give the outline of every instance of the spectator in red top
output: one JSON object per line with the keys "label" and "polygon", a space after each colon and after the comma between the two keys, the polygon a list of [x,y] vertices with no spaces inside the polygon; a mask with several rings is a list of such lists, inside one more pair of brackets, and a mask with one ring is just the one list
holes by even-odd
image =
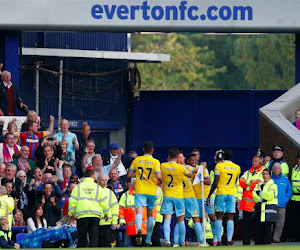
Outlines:
{"label": "spectator in red top", "polygon": [[26,115],[28,111],[28,106],[24,104],[20,97],[18,87],[17,89],[16,85],[11,82],[11,73],[8,71],[3,71],[2,75],[1,76],[2,82],[0,85],[0,115],[3,116],[15,116],[16,114],[16,109],[18,108],[24,112]]}
{"label": "spectator in red top", "polygon": [[23,133],[21,133],[15,132],[14,135],[20,137],[21,142],[22,146],[24,145],[28,147],[30,151],[29,155],[29,159],[33,160],[35,159],[34,154],[40,143],[40,139],[51,134],[52,134],[53,130],[54,122],[54,118],[51,114],[50,117],[50,123],[49,127],[47,131],[39,132],[38,131],[38,123],[34,121],[29,121],[28,124],[28,131]]}

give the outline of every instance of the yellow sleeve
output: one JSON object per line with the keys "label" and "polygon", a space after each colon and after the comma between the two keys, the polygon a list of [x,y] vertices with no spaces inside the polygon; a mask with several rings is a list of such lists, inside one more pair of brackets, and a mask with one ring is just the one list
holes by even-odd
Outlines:
{"label": "yellow sleeve", "polygon": [[68,215],[71,216],[74,214],[76,207],[77,203],[78,191],[78,185],[76,185],[73,190],[69,198],[69,202]]}
{"label": "yellow sleeve", "polygon": [[218,163],[215,167],[214,172],[215,175],[220,175],[220,166],[217,165],[219,165]]}
{"label": "yellow sleeve", "polygon": [[135,172],[136,170],[136,163],[137,161],[138,160],[134,159],[131,165],[129,170],[131,170]]}
{"label": "yellow sleeve", "polygon": [[113,191],[111,191],[112,193],[112,199],[110,207],[111,207],[112,219],[112,224],[118,224],[119,210],[119,204],[117,200],[116,196]]}
{"label": "yellow sleeve", "polygon": [[208,170],[205,168],[203,175],[205,179],[205,177],[210,177]]}

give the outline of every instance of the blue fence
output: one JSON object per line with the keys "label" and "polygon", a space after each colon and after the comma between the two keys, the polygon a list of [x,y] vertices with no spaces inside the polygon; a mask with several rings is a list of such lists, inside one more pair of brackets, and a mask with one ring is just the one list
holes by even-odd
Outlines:
{"label": "blue fence", "polygon": [[222,91],[141,91],[140,100],[132,100],[132,112],[131,123],[128,135],[128,144],[130,149],[134,149],[141,153],[141,148],[145,140],[152,140],[155,144],[155,157],[162,161],[166,161],[169,147],[178,147],[186,154],[190,152],[193,148],[198,148],[201,152],[201,160],[206,161],[212,164],[214,152],[219,149],[232,149],[234,154],[234,161],[241,166],[243,170],[250,166],[252,157],[259,146],[259,108],[271,102],[285,92],[284,90],[256,91],[257,90],[226,90]]}

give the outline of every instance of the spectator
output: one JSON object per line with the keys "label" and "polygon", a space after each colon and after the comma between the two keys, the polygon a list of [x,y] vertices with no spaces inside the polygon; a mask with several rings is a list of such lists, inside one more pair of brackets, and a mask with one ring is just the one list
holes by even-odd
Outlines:
{"label": "spectator", "polygon": [[271,156],[269,155],[265,155],[264,159],[264,163],[265,165],[271,160]]}
{"label": "spectator", "polygon": [[79,150],[79,146],[76,134],[73,133],[69,131],[69,124],[68,120],[64,119],[62,119],[60,123],[60,125],[61,131],[53,135],[56,137],[58,142],[62,141],[63,140],[67,140],[69,144],[68,147],[68,152],[69,150],[72,154],[73,158],[75,158],[75,150]]}
{"label": "spectator", "polygon": [[16,85],[11,82],[11,73],[8,71],[3,71],[1,77],[3,82],[0,85],[0,116],[15,116],[17,108],[18,108],[27,115],[28,109],[27,105],[25,105],[20,97],[18,87],[17,89]]}
{"label": "spectator", "polygon": [[37,193],[38,194],[44,190],[44,188],[45,184],[49,184],[48,183],[52,185],[52,195],[54,195],[58,197],[62,196],[63,193],[60,188],[57,182],[58,181],[58,177],[55,175],[50,174],[52,173],[45,173],[43,176],[43,180],[36,189]]}
{"label": "spectator", "polygon": [[132,150],[128,152],[128,155],[132,158],[134,159],[138,156],[137,155],[136,151]]}
{"label": "spectator", "polygon": [[103,166],[103,163],[102,158],[100,154],[96,154],[93,158],[92,161],[92,165],[95,170],[96,177],[99,178],[97,177],[101,174],[103,174],[107,176],[108,179],[109,177],[109,171],[112,169],[116,168],[118,165],[124,152],[122,148],[121,149],[120,147],[118,156],[116,160],[113,164],[108,164],[110,165]]}
{"label": "spectator", "polygon": [[72,182],[76,184],[80,183],[80,179],[79,178],[76,174],[72,174],[70,178],[70,182]]}
{"label": "spectator", "polygon": [[273,153],[273,157],[266,165],[265,163],[265,168],[272,170],[273,165],[275,162],[279,162],[281,165],[282,169],[282,173],[285,177],[286,176],[289,174],[289,167],[287,163],[284,159],[283,156],[284,148],[282,146],[278,145],[274,145],[272,148]]}
{"label": "spectator", "polygon": [[262,172],[264,167],[261,165],[262,161],[259,156],[254,156],[252,160],[252,167],[247,171],[243,174],[239,180],[239,184],[238,191],[242,191],[238,198],[240,201],[240,208],[243,212],[243,245],[250,245],[252,227],[254,215],[254,208],[256,204],[253,200],[253,196],[252,192],[251,187],[253,188],[258,184],[263,182]]}
{"label": "spectator", "polygon": [[[91,131],[90,126],[88,124],[84,124],[81,131],[83,133],[79,135],[78,140],[79,143],[79,147],[78,151],[83,153],[86,146],[87,141],[91,140],[95,142],[95,151],[96,153],[100,153],[100,149],[96,142],[95,141],[90,135]],[[80,155],[80,159],[82,156],[83,155]]]}
{"label": "spectator", "polygon": [[16,167],[17,165],[17,171],[21,170],[24,171],[25,171],[27,178],[27,182],[29,183],[33,177],[34,170],[36,169],[36,163],[27,157],[29,157],[29,148],[26,146],[22,146],[20,152],[21,156],[17,159],[12,162]]}
{"label": "spectator", "polygon": [[41,184],[42,183],[43,175],[41,170],[39,169],[41,168],[37,168],[34,170],[33,177],[30,182],[28,186],[28,190],[26,191],[25,189],[25,192],[28,198],[28,204],[29,207],[33,207],[36,201],[37,189]]}
{"label": "spectator", "polygon": [[46,220],[48,224],[48,226],[55,226],[57,221],[59,221],[59,220],[61,216],[61,209],[58,197],[54,195],[53,195],[52,191],[53,189],[52,184],[48,183],[44,184],[43,194],[38,196],[37,198],[37,202],[38,204],[42,204],[44,212],[44,217]]}
{"label": "spectator", "polygon": [[1,180],[5,177],[5,164],[1,162],[0,163],[0,182],[1,184]]}
{"label": "spectator", "polygon": [[[119,173],[119,175],[123,182],[125,183],[125,182],[127,178],[127,170],[130,167],[133,160],[130,156],[123,154],[120,162],[117,166],[117,170]],[[112,143],[110,146],[110,154],[108,155],[103,156],[103,164],[106,165],[111,165],[115,162],[118,157],[118,149],[120,148],[118,144],[116,143]]]}
{"label": "spectator", "polygon": [[262,174],[263,176],[264,182],[257,185],[255,187],[253,190],[253,199],[257,203],[255,207],[255,244],[271,244],[272,240],[272,225],[276,222],[277,208],[278,201],[277,198],[278,191],[277,186],[271,178],[271,171],[268,169],[264,169]]}
{"label": "spectator", "polygon": [[60,203],[63,216],[67,216],[68,214],[69,200],[70,194],[71,196],[72,191],[74,188],[78,183],[72,182],[70,182],[66,190],[63,195],[60,199]]}
{"label": "spectator", "polygon": [[21,192],[21,180],[15,176],[16,174],[16,166],[11,163],[8,163],[5,168],[5,176],[1,181],[1,185],[4,186],[6,182],[11,182],[12,184],[12,189],[11,196],[18,200],[20,200]]}
{"label": "spectator", "polygon": [[14,135],[10,133],[7,133],[4,137],[4,142],[2,143],[0,143],[0,162],[7,163],[9,163],[13,161],[13,156],[16,152],[20,151],[20,146],[16,145],[14,139]]}
{"label": "spectator", "polygon": [[10,229],[9,226],[9,221],[5,218],[1,218],[0,221],[0,247],[3,248],[10,248],[19,249],[20,247],[20,245],[16,243],[15,243],[10,239],[9,234]]}
{"label": "spectator", "polygon": [[30,234],[40,228],[48,229],[47,228],[47,222],[43,215],[43,205],[41,204],[36,204],[33,209],[32,212],[32,217],[28,218],[27,222],[28,234]]}
{"label": "spectator", "polygon": [[55,175],[58,167],[59,159],[54,157],[54,150],[52,146],[47,145],[43,147],[43,150],[44,158],[38,160],[36,165],[42,170],[42,173],[50,173],[53,175]]}
{"label": "spectator", "polygon": [[123,179],[119,178],[119,174],[117,170],[113,168],[113,169],[110,170],[109,175],[108,188],[109,188],[114,191],[115,194],[118,200],[119,200],[122,194],[127,191],[126,183],[121,180]]}
{"label": "spectator", "polygon": [[[71,166],[73,169],[73,167],[75,163],[75,158],[73,157],[71,152],[69,151],[67,151],[68,145],[69,144],[68,141],[64,140],[63,140],[59,143],[62,151],[61,158],[61,160],[65,161],[63,163],[63,165]],[[72,173],[74,171],[75,173],[76,169],[74,169],[73,171],[72,169]]]}
{"label": "spectator", "polygon": [[92,165],[92,159],[95,155],[95,142],[91,140],[88,140],[86,143],[86,147],[85,147],[83,156],[82,157],[81,163],[82,171],[85,172],[85,171],[88,166]]}
{"label": "spectator", "polygon": [[40,123],[40,121],[35,111],[31,110],[27,113],[27,116],[26,121],[22,124],[21,129],[21,130],[19,131],[24,132],[28,131],[28,123],[29,121],[33,121],[37,123],[38,125],[38,131],[43,131],[45,130],[44,125],[43,127]]}
{"label": "spectator", "polygon": [[20,206],[18,208],[22,210],[25,216],[25,218],[28,218],[28,202],[29,204],[28,198],[26,193],[28,193],[29,185],[26,181],[26,172],[21,170],[17,172],[16,177],[20,179],[21,179],[22,183],[21,184],[21,191],[20,202]]}
{"label": "spectator", "polygon": [[28,124],[28,130],[27,132],[19,133],[15,132],[14,135],[19,137],[21,141],[21,144],[24,145],[28,146],[30,150],[29,159],[34,160],[35,154],[35,152],[38,147],[40,143],[40,139],[48,135],[52,134],[53,130],[54,122],[54,117],[50,115],[50,123],[49,127],[47,131],[39,132],[38,131],[38,124],[34,121],[29,121]]}
{"label": "spectator", "polygon": [[17,209],[16,210],[16,214],[15,212],[13,223],[13,227],[23,227],[25,226],[25,222],[23,216],[23,212],[21,210]]}
{"label": "spectator", "polygon": [[112,230],[116,230],[117,228],[119,212],[119,206],[118,201],[113,191],[107,188],[107,178],[105,175],[101,174],[98,178],[98,183],[103,189],[105,194],[108,198],[109,203],[110,215],[111,217],[108,218],[108,220],[105,220],[104,216],[100,218],[100,235],[99,240],[100,238],[99,246],[102,247],[111,247],[112,237]]}
{"label": "spectator", "polygon": [[300,119],[300,109],[299,109],[295,111],[295,122],[292,124],[296,127],[297,127],[297,123]]}
{"label": "spectator", "polygon": [[286,210],[286,205],[292,196],[292,188],[290,183],[287,177],[283,176],[281,172],[281,166],[279,162],[273,164],[273,170],[272,179],[277,186],[278,188],[278,200],[277,217],[274,230],[273,238],[273,242],[276,243],[281,243],[280,236],[281,238],[283,227],[284,227]]}
{"label": "spectator", "polygon": [[58,178],[58,180],[59,186],[63,193],[64,192],[66,191],[68,186],[70,182],[70,178],[72,174],[71,168],[68,166],[64,166],[62,170],[63,174],[63,177],[61,182]]}
{"label": "spectator", "polygon": [[41,141],[40,145],[38,147],[35,152],[35,158],[39,161],[45,160],[45,158],[43,150],[45,146],[50,146],[53,148],[54,152],[54,157],[60,159],[61,159],[62,155],[62,150],[60,145],[61,144],[57,142],[57,138],[49,136],[42,138]]}

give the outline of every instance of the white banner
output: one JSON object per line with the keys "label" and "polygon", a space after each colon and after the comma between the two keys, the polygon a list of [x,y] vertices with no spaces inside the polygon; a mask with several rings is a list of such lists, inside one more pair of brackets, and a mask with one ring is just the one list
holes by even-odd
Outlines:
{"label": "white banner", "polygon": [[200,165],[197,173],[194,179],[193,184],[194,185],[199,184],[197,183],[202,182],[204,181],[204,177],[203,170],[204,172],[203,165]]}
{"label": "white banner", "polygon": [[24,122],[25,122],[26,118],[26,116],[0,116],[0,120],[3,120],[5,122],[4,125],[3,130],[6,130],[7,128],[8,123],[14,119],[14,118],[16,119],[16,123],[18,130],[19,133],[21,128],[21,127]]}
{"label": "white banner", "polygon": [[165,0],[161,1],[155,0],[54,0],[0,0],[1,5],[0,26],[1,29],[36,30],[60,30],[69,31],[73,30],[84,31],[118,31],[122,32],[145,31],[176,32],[174,31],[190,32],[192,31],[203,32],[294,32],[300,30],[300,20],[298,16],[300,9],[300,0],[212,0]]}

